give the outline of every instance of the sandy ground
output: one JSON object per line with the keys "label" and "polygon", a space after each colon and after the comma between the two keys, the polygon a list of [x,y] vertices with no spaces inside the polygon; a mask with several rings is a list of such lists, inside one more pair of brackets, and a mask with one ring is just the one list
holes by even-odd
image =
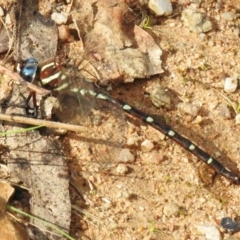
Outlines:
{"label": "sandy ground", "polygon": [[[136,139],[134,146],[126,146],[135,157],[133,162],[122,164],[126,171],[118,172],[119,163],[111,162],[111,157],[105,161],[111,165],[111,171],[104,171],[100,166],[104,156],[90,156],[87,143],[76,138],[76,134],[69,133],[62,142],[68,161],[71,180],[81,193],[80,196],[74,188],[70,187],[72,204],[83,212],[79,216],[73,210],[71,225],[71,235],[77,239],[133,239],[195,240],[208,239],[196,229],[198,225],[215,226],[220,230],[223,240],[231,236],[218,225],[222,217],[239,217],[239,198],[240,190],[239,186],[233,185],[223,177],[218,176],[212,181],[213,173],[205,164],[157,131],[136,119],[132,118],[125,121],[125,144],[130,139]],[[190,32],[183,24],[180,13],[189,6],[186,2],[173,3],[175,10],[178,14],[172,17],[161,18],[152,25],[152,29],[147,31],[154,36],[163,51],[163,65],[164,73],[149,79],[136,80],[132,83],[115,86],[109,94],[123,100],[148,114],[164,118],[174,129],[188,138],[216,158],[227,167],[238,173],[240,168],[239,131],[239,126],[235,122],[236,113],[230,105],[228,100],[237,105],[239,101],[239,88],[233,93],[228,94],[223,91],[223,83],[226,76],[237,77],[240,65],[239,60],[239,18],[228,21],[221,18],[221,13],[229,11],[236,13],[240,4],[236,1],[229,1],[219,7],[217,3],[211,1],[200,5],[198,10],[209,17],[213,24],[213,29],[209,32],[202,35]],[[167,89],[174,104],[170,110],[154,107],[148,94],[159,85]],[[179,102],[186,102],[199,107],[198,113],[193,117],[177,106]],[[145,140],[149,140],[154,144],[154,148],[149,152],[141,152],[141,143]],[[240,239],[240,233],[235,233],[233,239]],[[226,116],[229,109],[230,115]]]}
{"label": "sandy ground", "polygon": [[[232,185],[222,177],[218,177],[212,182],[213,172],[208,170],[203,163],[170,140],[165,138],[157,131],[137,120],[126,120],[126,126],[127,130],[126,139],[137,138],[137,146],[129,148],[136,158],[132,164],[124,164],[129,168],[126,174],[119,176],[92,171],[85,158],[80,157],[81,153],[72,151],[71,155],[76,163],[80,167],[78,172],[79,176],[74,178],[74,183],[81,182],[81,189],[93,202],[93,206],[73,196],[73,203],[85,206],[87,222],[73,214],[72,231],[79,237],[84,233],[91,239],[207,239],[196,228],[201,225],[216,226],[222,233],[222,239],[226,239],[230,235],[219,227],[219,222],[224,216],[235,217],[239,215],[239,186]],[[186,6],[182,5],[178,7],[179,15],[162,19],[148,31],[154,34],[163,51],[163,66],[165,73],[160,76],[145,80],[137,80],[133,83],[115,87],[111,94],[125,101],[147,113],[162,117],[176,130],[194,142],[232,170],[238,172],[239,166],[238,160],[240,156],[238,143],[239,135],[239,126],[235,124],[235,113],[226,98],[230,99],[232,103],[238,104],[239,100],[238,89],[235,93],[228,94],[223,91],[223,82],[226,76],[238,76],[239,62],[239,38],[238,33],[239,23],[238,19],[229,22],[221,19],[220,14],[226,11],[235,11],[238,7],[236,2],[232,2],[232,6],[223,6],[219,9],[216,3],[202,4],[201,11],[211,18],[214,26],[212,31],[201,36],[188,30],[181,20],[181,12]],[[171,110],[158,109],[153,106],[147,93],[149,89],[155,89],[159,84],[170,91],[174,102],[188,102],[193,105],[200,106],[199,112],[193,118],[175,105]],[[154,150],[144,154],[140,149],[141,143],[147,139],[154,143]],[[225,116],[225,108],[230,109],[230,116]],[[239,233],[235,233],[233,237],[240,238]],[[202,121],[196,121],[198,115]]]}

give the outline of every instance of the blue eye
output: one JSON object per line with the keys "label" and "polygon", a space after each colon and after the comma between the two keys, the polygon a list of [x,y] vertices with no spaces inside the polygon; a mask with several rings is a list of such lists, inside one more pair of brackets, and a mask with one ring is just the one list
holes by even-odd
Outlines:
{"label": "blue eye", "polygon": [[24,79],[29,82],[33,82],[35,78],[38,67],[38,61],[34,58],[29,58],[25,60],[24,60],[22,64],[22,66],[20,70],[20,76]]}

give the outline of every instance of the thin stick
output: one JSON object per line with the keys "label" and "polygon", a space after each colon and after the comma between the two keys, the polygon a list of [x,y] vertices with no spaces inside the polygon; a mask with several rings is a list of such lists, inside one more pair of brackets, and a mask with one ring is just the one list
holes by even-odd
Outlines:
{"label": "thin stick", "polygon": [[51,91],[49,90],[44,89],[28,82],[24,80],[24,79],[20,77],[20,75],[12,71],[1,65],[0,66],[0,72],[9,76],[13,79],[14,79],[16,83],[23,85],[35,92],[36,92],[42,95],[51,94]]}
{"label": "thin stick", "polygon": [[77,132],[85,132],[87,131],[86,127],[81,126],[57,122],[44,120],[38,119],[29,118],[20,116],[15,116],[11,115],[3,114],[0,113],[0,120],[11,122],[16,122],[26,124],[34,125],[38,126],[40,125],[44,127],[47,127],[56,129],[60,129]]}

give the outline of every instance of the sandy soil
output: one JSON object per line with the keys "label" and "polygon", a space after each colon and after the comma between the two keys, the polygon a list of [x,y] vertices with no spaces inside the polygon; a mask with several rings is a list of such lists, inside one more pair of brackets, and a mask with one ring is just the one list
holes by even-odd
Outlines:
{"label": "sandy soil", "polygon": [[[125,144],[130,139],[137,139],[134,146],[127,146],[135,157],[134,162],[122,164],[128,170],[120,175],[117,171],[119,164],[113,163],[111,171],[107,172],[96,166],[93,161],[102,161],[102,156],[89,156],[88,146],[84,141],[80,142],[74,133],[69,133],[63,141],[63,145],[68,161],[71,180],[81,193],[77,193],[75,188],[70,187],[72,204],[81,210],[80,217],[73,210],[71,225],[71,235],[77,239],[144,239],[185,240],[208,239],[196,229],[199,225],[216,226],[220,231],[224,240],[231,236],[218,225],[222,217],[239,217],[239,198],[240,190],[239,186],[233,185],[223,177],[218,176],[212,181],[214,173],[195,157],[151,127],[134,118],[125,120]],[[162,57],[164,73],[149,79],[136,80],[132,83],[115,86],[109,94],[123,100],[148,114],[164,118],[174,129],[188,138],[216,158],[227,167],[238,173],[240,168],[239,127],[235,122],[235,112],[226,97],[236,106],[239,102],[239,88],[233,93],[228,94],[223,91],[223,82],[226,76],[237,77],[240,66],[239,59],[239,18],[229,21],[221,19],[221,14],[228,11],[234,12],[237,16],[240,7],[238,1],[229,1],[220,5],[214,1],[208,1],[200,4],[198,10],[208,17],[213,24],[213,29],[209,32],[201,35],[190,32],[181,19],[181,12],[189,6],[190,2],[181,1],[173,3],[175,16],[154,19],[150,30],[145,30],[152,34],[163,51]],[[169,91],[173,105],[170,110],[155,108],[150,100],[149,93],[160,84]],[[178,102],[188,102],[193,105],[200,106],[198,113],[193,117],[177,107]],[[141,152],[141,144],[145,139],[154,142],[154,148],[149,152]],[[240,239],[240,234],[235,232],[234,239]],[[226,109],[230,110],[230,116],[225,116]],[[111,162],[111,158],[106,160]]]}
{"label": "sandy soil", "polygon": [[[203,163],[180,147],[150,127],[137,120],[126,120],[127,134],[126,139],[137,138],[137,146],[129,148],[135,157],[134,163],[126,164],[129,170],[126,174],[119,176],[89,170],[86,160],[81,153],[72,151],[71,155],[79,167],[78,176],[73,178],[75,183],[82,183],[79,187],[88,198],[93,202],[92,206],[78,197],[73,195],[73,203],[82,205],[87,212],[85,216],[88,220],[87,222],[73,214],[72,231],[78,237],[82,236],[83,232],[91,239],[206,239],[196,228],[201,225],[215,226],[221,230],[223,239],[227,239],[229,235],[219,227],[219,221],[226,216],[234,217],[238,216],[239,208],[238,199],[240,187],[232,185],[222,177],[218,177],[212,182],[213,172],[205,167]],[[190,32],[183,24],[181,20],[181,11],[188,6],[175,4],[177,15],[173,17],[162,18],[148,31],[155,36],[157,42],[163,50],[163,66],[165,73],[160,76],[145,80],[137,80],[133,83],[115,87],[111,94],[150,114],[161,116],[176,130],[194,142],[232,170],[238,172],[239,166],[238,160],[240,156],[238,143],[239,135],[239,126],[235,124],[235,113],[226,98],[237,105],[239,101],[238,89],[235,93],[228,94],[223,91],[223,82],[226,76],[238,76],[239,60],[239,38],[238,34],[239,23],[238,19],[229,22],[221,19],[220,14],[229,10],[234,12],[238,9],[237,2],[232,2],[217,8],[217,3],[203,3],[198,9],[210,18],[213,23],[213,30],[205,34],[203,38],[198,34]],[[159,84],[172,93],[173,102],[188,102],[201,107],[196,117],[191,117],[175,105],[171,110],[157,109],[153,107],[147,91],[153,89]],[[140,149],[140,144],[147,139],[154,143],[154,148],[151,152],[143,153]],[[225,111],[221,109],[230,108],[230,116],[225,117]],[[198,115],[202,118],[200,122],[194,121]],[[236,240],[240,237],[239,233],[235,233]]]}

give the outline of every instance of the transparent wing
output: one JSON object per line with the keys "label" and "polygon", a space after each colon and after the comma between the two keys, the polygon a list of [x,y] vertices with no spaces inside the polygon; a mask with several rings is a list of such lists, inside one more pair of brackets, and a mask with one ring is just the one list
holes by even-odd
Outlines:
{"label": "transparent wing", "polygon": [[[74,146],[69,146],[71,152],[73,148],[79,156],[89,160],[88,167],[95,171],[99,170],[104,171],[106,170],[114,164],[118,162],[118,157],[124,141],[125,123],[124,114],[119,104],[109,101],[110,97],[106,99],[97,97],[100,90],[95,87],[92,83],[85,81],[81,76],[74,76],[74,74],[70,74],[66,80],[69,85],[67,88],[60,92],[58,97],[60,108],[55,113],[58,119],[63,122],[68,122],[74,124],[86,126],[87,132],[83,135],[71,135],[70,141]],[[109,97],[106,93],[101,92],[101,96]]]}
{"label": "transparent wing", "polygon": [[118,158],[124,142],[125,132],[125,121],[124,116],[122,110],[118,104],[115,104],[105,100],[99,99],[96,102],[95,108],[92,110],[88,116],[87,121],[90,125],[89,126],[88,138],[89,136],[92,140],[90,145],[93,156],[98,156],[101,164],[99,167],[105,170],[112,167],[114,164],[118,163]]}

